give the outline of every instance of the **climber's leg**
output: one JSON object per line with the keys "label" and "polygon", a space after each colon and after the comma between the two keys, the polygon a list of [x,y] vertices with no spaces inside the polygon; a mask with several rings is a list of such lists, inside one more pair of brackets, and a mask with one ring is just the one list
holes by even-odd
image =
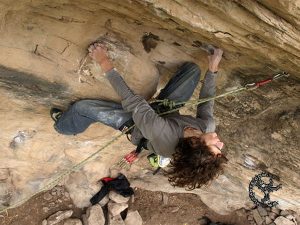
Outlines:
{"label": "climber's leg", "polygon": [[69,135],[81,133],[89,127],[89,125],[95,122],[100,122],[111,127],[115,129],[119,129],[122,125],[132,117],[132,114],[123,110],[121,104],[116,103],[107,101],[97,100],[82,100],[75,103],[65,112],[62,115],[54,125],[55,129],[60,133]]}
{"label": "climber's leg", "polygon": [[199,81],[200,77],[201,71],[198,65],[194,63],[190,62],[186,62],[179,68],[175,74],[167,84],[161,91],[157,98],[158,99],[168,99],[176,102],[187,101],[189,100],[193,93]]}
{"label": "climber's leg", "polygon": [[[156,99],[162,100],[164,99],[168,99],[172,101],[179,102],[184,102],[189,100],[193,93],[199,81],[200,77],[201,71],[198,65],[194,63],[190,62],[186,62],[179,68],[175,74],[167,84],[161,91],[159,95],[158,95]],[[152,108],[158,112],[165,112],[169,110],[169,107],[160,106],[158,102],[155,102],[151,104]],[[180,107],[185,104],[181,104],[183,105],[179,105],[176,107]]]}

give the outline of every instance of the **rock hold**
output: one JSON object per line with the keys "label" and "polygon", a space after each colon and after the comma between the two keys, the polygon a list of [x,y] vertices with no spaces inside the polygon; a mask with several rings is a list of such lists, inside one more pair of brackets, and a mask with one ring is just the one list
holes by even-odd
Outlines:
{"label": "rock hold", "polygon": [[67,210],[65,211],[59,211],[47,218],[47,225],[54,225],[62,221],[71,217],[73,213],[73,210]]}

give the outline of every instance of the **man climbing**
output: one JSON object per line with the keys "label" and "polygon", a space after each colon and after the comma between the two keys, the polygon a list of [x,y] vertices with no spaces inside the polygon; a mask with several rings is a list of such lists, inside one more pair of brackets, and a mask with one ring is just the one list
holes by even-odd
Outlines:
{"label": "man climbing", "polygon": [[[55,122],[54,128],[60,133],[69,135],[84,132],[93,122],[100,122],[115,129],[122,130],[128,126],[128,121],[134,121],[135,125],[131,133],[131,141],[134,145],[138,145],[141,140],[147,140],[144,145],[148,150],[162,156],[171,158],[170,168],[166,173],[172,185],[191,189],[198,188],[207,183],[220,174],[223,170],[223,164],[228,161],[221,151],[224,145],[219,139],[216,133],[214,133],[215,127],[213,116],[213,100],[198,105],[196,118],[185,115],[180,115],[178,111],[166,115],[160,116],[155,112],[156,105],[149,105],[147,101],[141,96],[134,94],[114,67],[108,56],[105,46],[101,44],[94,44],[89,47],[90,57],[96,61],[101,67],[104,72],[104,76],[108,79],[114,89],[121,98],[121,104],[109,101],[99,100],[81,100],[71,105],[67,111],[63,112],[55,108],[51,109],[51,115]],[[193,93],[200,79],[200,69],[195,63],[187,62],[181,66],[156,99],[167,99],[176,102],[184,102],[189,100]],[[208,62],[209,68],[206,73],[199,97],[204,98],[215,95],[215,77],[217,76],[218,66],[223,54],[222,49],[214,49],[214,53],[208,56]]]}

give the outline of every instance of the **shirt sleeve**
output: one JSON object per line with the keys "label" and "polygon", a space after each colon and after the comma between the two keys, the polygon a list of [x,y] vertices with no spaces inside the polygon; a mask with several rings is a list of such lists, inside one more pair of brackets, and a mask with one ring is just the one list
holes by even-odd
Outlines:
{"label": "shirt sleeve", "polygon": [[121,98],[122,100],[122,105],[124,110],[132,113],[132,117],[136,125],[139,129],[145,138],[149,140],[153,140],[157,135],[161,135],[161,132],[170,132],[171,128],[168,121],[164,118],[159,116],[142,96],[136,95],[127,85],[123,79],[118,72],[114,68],[106,73],[106,76],[109,81],[114,89]]}
{"label": "shirt sleeve", "polygon": [[[195,116],[205,122],[206,127],[206,131],[204,132],[213,132],[215,129],[215,124],[213,116],[214,99],[209,101],[201,104],[200,103],[197,107],[197,116]],[[215,79],[217,75],[217,74],[212,72],[208,70],[205,75],[204,82],[201,88],[199,96],[199,99],[204,98],[211,97],[215,96],[215,91],[216,93],[215,86]]]}

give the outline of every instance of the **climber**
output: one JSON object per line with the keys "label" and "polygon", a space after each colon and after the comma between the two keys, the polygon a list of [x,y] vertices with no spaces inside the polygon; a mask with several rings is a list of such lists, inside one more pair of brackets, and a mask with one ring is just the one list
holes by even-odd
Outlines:
{"label": "climber", "polygon": [[[223,165],[228,161],[222,152],[223,144],[220,140],[215,132],[215,125],[213,117],[213,107],[214,103],[212,100],[197,106],[197,113],[196,118],[185,115],[180,115],[178,111],[163,116],[159,116],[143,97],[135,94],[128,86],[115,68],[108,56],[106,47],[102,44],[97,43],[89,46],[89,56],[100,65],[106,77],[122,100],[120,104],[114,102],[101,100],[80,100],[71,105],[67,111],[63,112],[55,107],[51,109],[51,116],[55,121],[54,126],[57,132],[68,135],[72,135],[80,133],[84,131],[94,122],[100,122],[115,129],[122,130],[128,126],[127,122],[133,120],[136,125],[131,133],[131,141],[134,145],[138,145],[141,139],[146,139],[145,148],[152,152],[162,156],[171,158],[171,162],[169,168],[166,172],[168,179],[173,186],[185,187],[189,189],[199,188],[219,175],[223,170]],[[156,99],[168,99],[177,102],[184,102],[189,100],[193,93],[200,79],[200,68],[195,63],[187,62],[182,65],[160,93]],[[199,97],[204,98],[215,95],[215,79],[217,75],[218,67],[220,61],[222,57],[223,51],[216,48],[212,55],[208,55],[208,70],[206,73]]]}

